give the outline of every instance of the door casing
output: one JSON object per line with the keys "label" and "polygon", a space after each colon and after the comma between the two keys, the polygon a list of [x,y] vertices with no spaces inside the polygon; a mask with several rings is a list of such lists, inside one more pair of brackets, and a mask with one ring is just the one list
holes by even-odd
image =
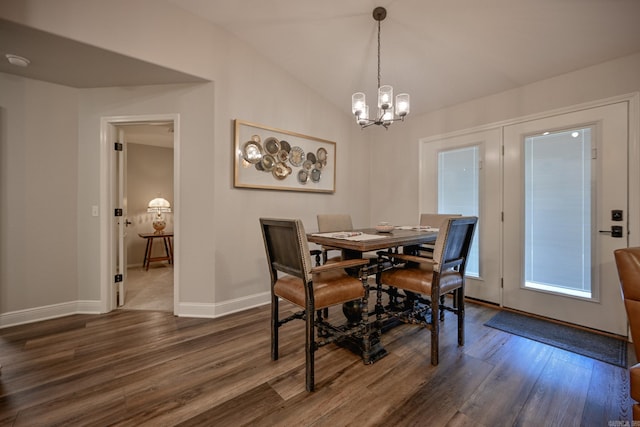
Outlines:
{"label": "door casing", "polygon": [[101,312],[108,312],[117,308],[117,304],[113,274],[115,263],[114,252],[112,237],[115,233],[113,215],[115,207],[111,202],[111,196],[117,172],[113,154],[113,144],[117,135],[116,126],[127,124],[164,121],[172,121],[174,130],[174,156],[173,160],[174,174],[173,182],[174,192],[174,225],[173,252],[174,314],[178,315],[180,291],[180,193],[180,114],[151,114],[149,115],[137,115],[107,116],[101,118],[100,133],[100,272],[100,306]]}

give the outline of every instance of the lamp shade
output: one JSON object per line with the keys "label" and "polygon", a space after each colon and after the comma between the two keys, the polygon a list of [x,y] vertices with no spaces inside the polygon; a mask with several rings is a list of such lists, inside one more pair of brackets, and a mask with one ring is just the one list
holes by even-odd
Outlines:
{"label": "lamp shade", "polygon": [[409,94],[405,93],[401,93],[396,96],[396,113],[399,117],[403,117],[407,115],[410,111],[410,98]]}
{"label": "lamp shade", "polygon": [[366,106],[366,99],[365,94],[361,92],[357,92],[352,95],[352,113],[356,116],[361,116]]}
{"label": "lamp shade", "polygon": [[148,205],[147,212],[152,213],[162,213],[171,212],[171,205],[166,199],[162,198],[156,198],[151,200]]}
{"label": "lamp shade", "polygon": [[385,110],[389,109],[391,107],[393,100],[393,87],[389,85],[382,85],[378,90],[378,108]]}

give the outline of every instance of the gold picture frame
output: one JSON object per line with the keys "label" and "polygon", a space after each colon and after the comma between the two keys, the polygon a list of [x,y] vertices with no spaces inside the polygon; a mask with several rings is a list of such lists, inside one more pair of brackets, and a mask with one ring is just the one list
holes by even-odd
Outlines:
{"label": "gold picture frame", "polygon": [[335,193],[336,155],[336,142],[236,119],[234,135],[234,188],[241,188],[328,193]]}

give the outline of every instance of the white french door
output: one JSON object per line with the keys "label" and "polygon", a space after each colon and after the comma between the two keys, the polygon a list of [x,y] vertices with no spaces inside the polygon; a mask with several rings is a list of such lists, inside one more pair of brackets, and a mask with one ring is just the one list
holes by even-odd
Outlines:
{"label": "white french door", "polygon": [[616,248],[628,247],[628,102],[619,102],[613,104],[510,125],[504,127],[504,175],[503,272],[504,286],[502,303],[506,307],[621,335],[627,335],[627,325],[613,253]]}
{"label": "white french door", "polygon": [[479,218],[468,264],[465,294],[470,297],[499,304],[501,291],[501,193],[501,129],[491,129],[462,135],[423,141],[420,146],[420,213],[435,213],[473,215]]}

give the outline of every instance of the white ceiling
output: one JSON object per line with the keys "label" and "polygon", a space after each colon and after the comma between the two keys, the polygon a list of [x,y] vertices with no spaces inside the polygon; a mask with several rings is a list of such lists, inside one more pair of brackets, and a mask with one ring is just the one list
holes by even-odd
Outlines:
{"label": "white ceiling", "polygon": [[382,84],[392,84],[396,93],[407,92],[411,95],[412,114],[422,113],[510,89],[640,51],[640,0],[300,0],[168,0],[224,28],[252,46],[259,52],[326,97],[336,105],[350,112],[351,93],[363,90],[371,106],[377,87],[376,77],[377,24],[371,15],[375,6],[387,8],[387,17],[382,23]]}
{"label": "white ceiling", "polygon": [[[254,47],[257,51],[345,111],[350,111],[350,96],[355,91],[366,92],[370,105],[376,89],[376,24],[371,15],[375,6],[387,7],[387,17],[382,23],[382,84],[393,84],[395,92],[410,92],[412,114],[419,114],[513,88],[640,51],[640,0],[379,0],[167,0],[222,27]],[[76,87],[121,86],[202,81],[196,77],[9,22],[0,19],[0,54],[13,53],[28,57],[32,64],[25,69],[10,66],[4,59],[0,60],[0,71]]]}
{"label": "white ceiling", "polygon": [[[203,82],[203,79],[109,51],[8,21],[0,19],[0,72],[19,75],[30,78],[78,88],[126,86],[196,82]],[[25,68],[12,65],[5,59],[5,54],[15,54],[31,60],[29,66]]]}

